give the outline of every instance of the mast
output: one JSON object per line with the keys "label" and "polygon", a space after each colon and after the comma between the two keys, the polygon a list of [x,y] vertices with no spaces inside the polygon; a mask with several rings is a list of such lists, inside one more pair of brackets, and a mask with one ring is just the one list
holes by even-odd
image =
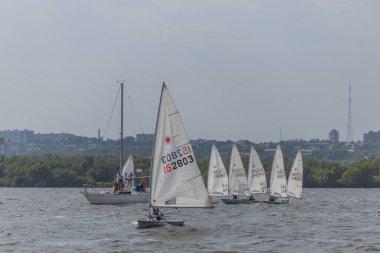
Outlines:
{"label": "mast", "polygon": [[161,92],[159,104],[157,115],[155,131],[154,139],[153,143],[152,154],[151,164],[150,173],[150,177],[149,184],[150,190],[149,207],[153,206],[152,205],[151,201],[152,199],[152,195],[153,189],[151,188],[152,186],[152,176],[153,164],[153,160],[155,156],[155,147],[157,140],[157,135],[158,121],[160,114],[162,100],[163,92],[166,87],[165,81],[164,83],[163,81]]}
{"label": "mast", "polygon": [[124,83],[125,81],[123,80],[121,81],[117,81],[120,83],[121,95],[121,114],[120,137],[120,155],[119,168],[121,171],[123,164],[123,156],[124,152],[123,137],[123,101]]}

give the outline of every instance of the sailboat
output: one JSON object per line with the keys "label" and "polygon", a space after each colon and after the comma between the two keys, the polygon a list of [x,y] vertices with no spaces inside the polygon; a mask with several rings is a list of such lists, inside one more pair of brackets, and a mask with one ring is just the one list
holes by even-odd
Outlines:
{"label": "sailboat", "polygon": [[264,169],[259,156],[254,147],[252,146],[251,146],[249,162],[248,177],[248,185],[249,191],[251,195],[266,194],[268,190],[267,187],[267,183]]}
{"label": "sailboat", "polygon": [[301,199],[302,197],[303,176],[303,163],[301,151],[298,151],[290,172],[288,182],[288,196],[291,197]]}
{"label": "sailboat", "polygon": [[[147,192],[140,192],[129,189],[115,191],[113,190],[96,192],[93,188],[91,192],[86,186],[82,192],[82,193],[87,199],[91,204],[118,204],[141,203],[148,203],[149,196]],[[121,97],[121,129],[120,133],[121,137],[120,139],[121,143],[120,148],[120,160],[119,158],[120,168],[123,164],[123,154],[124,150],[123,143],[123,97],[124,83],[120,81]],[[134,172],[133,157],[130,156],[128,160],[125,163],[123,167],[123,172]]]}
{"label": "sailboat", "polygon": [[[166,85],[163,82],[156,124],[155,137],[153,148],[152,164],[151,171],[150,207],[191,208],[211,208],[212,204],[196,161],[192,147],[179,112],[174,103]],[[178,226],[184,225],[184,220],[159,220],[148,218],[149,219],[136,221],[132,224],[138,228],[158,227],[167,224]]]}
{"label": "sailboat", "polygon": [[212,147],[209,164],[208,173],[208,182],[207,186],[208,192],[213,202],[219,202],[220,198],[228,195],[228,179],[224,164],[218,151],[214,143]]}
{"label": "sailboat", "polygon": [[230,163],[229,172],[229,195],[234,198],[224,198],[220,200],[227,204],[247,203],[248,201],[247,197],[249,196],[247,178],[245,170],[238,150],[235,143],[232,148]]}
{"label": "sailboat", "polygon": [[287,184],[284,166],[283,157],[283,155],[280,146],[278,145],[275,153],[272,165],[270,184],[270,200],[268,201],[263,201],[266,203],[275,204],[288,203],[289,201],[287,191]]}

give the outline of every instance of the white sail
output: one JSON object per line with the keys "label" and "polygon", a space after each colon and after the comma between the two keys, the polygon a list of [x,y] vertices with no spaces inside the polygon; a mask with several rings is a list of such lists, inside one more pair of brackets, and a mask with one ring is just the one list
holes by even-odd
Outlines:
{"label": "white sail", "polygon": [[195,158],[194,153],[179,113],[165,84],[163,82],[160,104],[157,118],[151,176],[151,197],[150,201],[152,206],[167,207],[211,207],[211,202]]}
{"label": "white sail", "polygon": [[129,175],[132,171],[133,175],[135,173],[134,171],[134,167],[133,156],[129,156],[122,169],[122,175]]}
{"label": "white sail", "polygon": [[219,153],[215,145],[213,143],[212,147],[209,164],[208,175],[208,182],[207,186],[208,192],[211,196],[224,196],[228,195],[228,179],[226,171],[223,162]]}
{"label": "white sail", "polygon": [[270,190],[270,194],[273,196],[286,198],[288,196],[287,193],[287,185],[285,172],[282,152],[280,146],[278,145],[274,156],[271,173]]}
{"label": "white sail", "polygon": [[302,198],[303,175],[303,163],[301,151],[298,151],[298,152],[292,166],[291,171],[289,175],[288,186],[288,195],[291,197],[298,198]]}
{"label": "white sail", "polygon": [[249,192],[253,194],[262,193],[267,193],[267,185],[265,173],[264,169],[259,156],[256,151],[254,147],[252,145],[250,152],[249,164],[248,175],[248,184]]}
{"label": "white sail", "polygon": [[244,195],[249,196],[247,183],[247,179],[245,171],[242,162],[239,152],[235,144],[234,144],[232,149],[231,156],[229,172],[229,194]]}

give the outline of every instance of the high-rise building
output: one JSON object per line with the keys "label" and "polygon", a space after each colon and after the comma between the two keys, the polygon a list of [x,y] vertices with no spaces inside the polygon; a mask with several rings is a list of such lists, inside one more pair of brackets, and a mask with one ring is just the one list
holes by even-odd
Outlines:
{"label": "high-rise building", "polygon": [[339,143],[339,132],[335,129],[334,129],[330,131],[329,134],[329,141],[335,144]]}
{"label": "high-rise building", "polygon": [[364,144],[370,145],[379,144],[380,144],[380,131],[375,132],[371,131],[368,132],[363,135],[363,140]]}
{"label": "high-rise building", "polygon": [[0,155],[5,155],[5,142],[3,137],[0,137]]}
{"label": "high-rise building", "polygon": [[3,137],[5,141],[5,142],[10,143],[19,144],[32,143],[33,141],[34,133],[35,132],[27,129],[22,130],[18,130],[14,129],[16,130],[10,130],[0,131],[0,137]]}

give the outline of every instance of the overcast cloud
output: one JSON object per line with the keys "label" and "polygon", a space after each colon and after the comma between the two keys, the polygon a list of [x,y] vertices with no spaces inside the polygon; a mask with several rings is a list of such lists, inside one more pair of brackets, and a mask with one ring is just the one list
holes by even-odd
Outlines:
{"label": "overcast cloud", "polygon": [[[362,133],[379,129],[380,87],[379,77],[380,55],[380,0],[313,0],[225,1],[221,0],[167,1],[104,1],[0,0],[0,130],[28,128],[38,133],[63,132],[86,136],[96,136],[98,128],[104,129],[118,89],[117,80],[126,79],[127,88],[145,132],[153,134],[162,81],[165,81],[181,114],[191,139],[203,138],[222,140],[248,139],[255,142],[278,141],[281,133],[283,139],[326,139],[330,130],[334,128],[340,131],[341,140],[345,140],[348,114],[348,85],[352,84],[354,140],[362,139]],[[134,135],[141,132],[127,99],[126,104],[126,135]],[[110,131],[110,138],[117,138],[119,124],[116,120]]]}

